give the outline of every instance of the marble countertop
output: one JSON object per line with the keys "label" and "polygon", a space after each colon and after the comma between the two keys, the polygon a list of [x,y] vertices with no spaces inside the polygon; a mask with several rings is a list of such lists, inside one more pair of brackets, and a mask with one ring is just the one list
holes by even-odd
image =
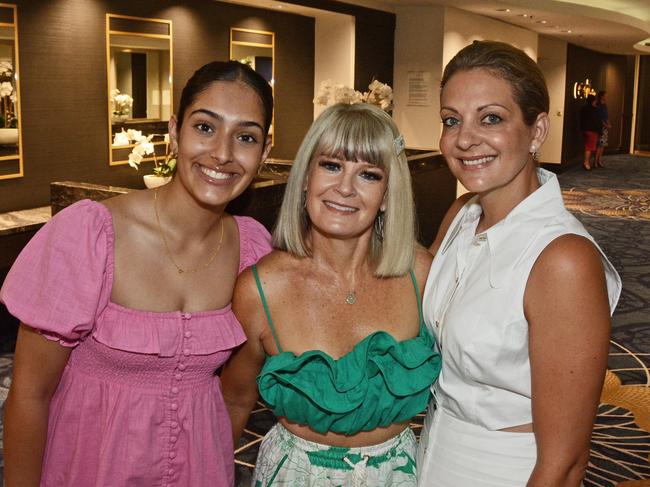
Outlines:
{"label": "marble countertop", "polygon": [[37,230],[51,218],[51,206],[42,207],[25,210],[9,212],[0,214],[0,236],[4,236],[28,231]]}

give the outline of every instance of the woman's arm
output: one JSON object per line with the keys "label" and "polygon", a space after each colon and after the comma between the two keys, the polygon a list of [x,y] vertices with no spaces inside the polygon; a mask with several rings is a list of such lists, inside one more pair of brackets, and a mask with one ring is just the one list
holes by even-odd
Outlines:
{"label": "woman's arm", "polygon": [[247,336],[247,341],[232,356],[222,369],[221,378],[224,399],[231,418],[233,434],[233,444],[236,446],[258,397],[256,378],[260,371],[265,359],[265,353],[261,339],[262,333],[266,327],[265,318],[251,269],[248,269],[238,278],[233,297],[233,310],[242,325]]}
{"label": "woman's arm", "polygon": [[527,487],[578,487],[584,476],[589,456],[590,440],[607,364],[610,330],[610,313],[605,277],[599,252],[588,239],[575,235],[564,235],[551,243],[542,253],[532,269],[525,292],[524,307],[529,326],[529,346],[532,380],[532,400],[533,428],[537,443],[537,462]]}
{"label": "woman's arm", "polygon": [[12,382],[7,400],[4,421],[4,442],[5,480],[7,487],[37,487],[40,482],[43,454],[46,440],[50,400],[58,384],[69,357],[71,349],[45,338],[33,329],[21,323],[16,346]]}

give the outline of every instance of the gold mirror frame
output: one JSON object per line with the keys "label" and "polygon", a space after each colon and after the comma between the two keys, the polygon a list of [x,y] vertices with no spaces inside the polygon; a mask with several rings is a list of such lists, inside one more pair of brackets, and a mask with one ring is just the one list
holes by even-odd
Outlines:
{"label": "gold mirror frame", "polygon": [[[237,47],[249,47],[253,53],[259,49],[271,49],[271,72],[270,81],[261,71],[256,68],[254,59],[245,62],[268,80],[274,96],[275,72],[275,36],[274,32],[251,29],[231,27],[230,34],[229,59],[241,62],[246,58],[255,58],[253,54],[242,57],[236,55],[235,51]],[[268,133],[271,137],[272,145],[274,144],[274,114],[273,116],[271,126]]]}
{"label": "gold mirror frame", "polygon": [[[168,40],[169,46],[169,116],[173,115],[173,55],[172,20],[163,19],[138,17],[106,13],[106,31],[107,105],[109,153],[109,165],[114,166],[128,164],[128,155],[136,144],[113,146],[114,137],[113,128],[114,121],[111,83],[111,35],[124,36],[130,36],[153,40],[160,39]],[[163,119],[136,118],[126,120],[122,123],[132,126],[126,128],[143,129],[144,124],[164,122],[165,126],[164,130],[153,131],[144,129],[143,135],[151,135],[151,133],[162,134],[168,132],[167,126],[168,120]],[[150,28],[151,32],[146,32],[134,30],[112,29],[111,25],[112,21],[139,24],[145,27],[149,22]],[[161,140],[154,143],[156,157],[164,157],[167,144]],[[154,157],[144,157],[141,162],[154,161]],[[163,29],[168,33],[159,33],[153,31]],[[160,103],[161,111],[166,104]]]}
{"label": "gold mirror frame", "polygon": [[[21,92],[19,84],[19,52],[17,6],[13,4],[0,3],[0,9],[9,9],[12,13],[12,22],[0,21],[0,29],[13,29],[13,48],[12,59],[13,65],[3,66],[4,69],[10,68],[8,72],[4,70],[0,78],[6,78],[1,80],[0,90],[5,91],[11,87],[11,92],[0,97],[0,110],[3,120],[10,116],[17,122],[15,127],[0,127],[0,140],[10,140],[0,146],[0,180],[24,177],[22,151],[22,119],[20,107],[20,96]],[[15,153],[2,154],[4,152],[14,152],[6,147],[16,146]]]}

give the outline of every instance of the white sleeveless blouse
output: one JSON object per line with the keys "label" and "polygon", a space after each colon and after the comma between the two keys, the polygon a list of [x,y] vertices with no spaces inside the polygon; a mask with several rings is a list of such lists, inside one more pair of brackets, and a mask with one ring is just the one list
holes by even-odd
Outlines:
{"label": "white sleeveless blouse", "polygon": [[[483,233],[475,235],[482,210],[475,197],[464,206],[452,222],[433,262],[425,289],[423,302],[425,321],[441,346],[443,363],[439,381],[432,387],[436,402],[456,418],[492,430],[496,430],[532,422],[531,401],[531,375],[528,351],[528,325],[524,313],[524,294],[529,274],[539,255],[549,243],[561,235],[576,234],[594,241],[582,224],[565,209],[559,184],[553,173],[539,168],[538,175],[541,186],[513,209],[506,218]],[[608,291],[610,308],[613,313],[621,291],[621,281],[616,271],[601,250]]]}

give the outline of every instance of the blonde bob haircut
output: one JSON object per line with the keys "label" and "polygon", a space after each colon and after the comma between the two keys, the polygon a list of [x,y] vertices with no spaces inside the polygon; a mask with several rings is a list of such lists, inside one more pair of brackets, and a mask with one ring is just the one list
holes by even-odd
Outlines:
{"label": "blonde bob haircut", "polygon": [[370,261],[375,267],[374,275],[378,277],[388,277],[403,276],[413,267],[415,250],[415,214],[410,174],[401,136],[391,117],[377,106],[366,104],[337,104],[326,109],[314,122],[307,133],[299,149],[289,176],[280,212],[273,236],[274,247],[304,258],[311,255],[308,237],[310,222],[305,203],[305,191],[310,165],[320,156],[333,157],[353,161],[364,161],[375,165],[384,171],[388,180],[384,203],[386,209],[382,216],[378,214],[377,218],[383,218],[383,239],[374,229],[370,249]]}

